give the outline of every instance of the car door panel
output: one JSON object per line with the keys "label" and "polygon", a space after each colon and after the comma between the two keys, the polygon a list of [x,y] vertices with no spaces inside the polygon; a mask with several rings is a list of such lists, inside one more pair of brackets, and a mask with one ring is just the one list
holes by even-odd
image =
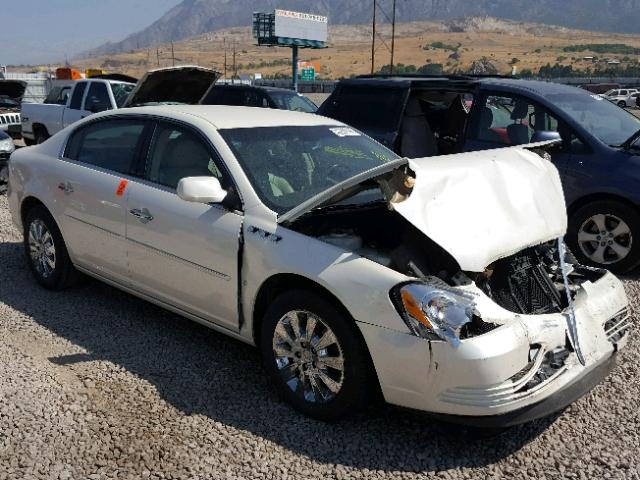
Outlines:
{"label": "car door panel", "polygon": [[[127,201],[127,233],[130,276],[135,288],[206,320],[237,330],[238,286],[237,278],[239,241],[242,217],[221,207],[183,201],[170,189],[140,182],[129,185]],[[130,211],[141,211],[146,217],[142,218],[135,215]]]}

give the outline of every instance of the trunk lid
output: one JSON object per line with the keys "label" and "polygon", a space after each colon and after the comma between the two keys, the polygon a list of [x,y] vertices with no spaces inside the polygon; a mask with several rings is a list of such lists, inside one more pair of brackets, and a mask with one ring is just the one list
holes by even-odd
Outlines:
{"label": "trunk lid", "polygon": [[180,66],[154,70],[146,73],[138,83],[123,106],[122,108],[155,104],[169,104],[173,103],[195,105],[204,95],[220,76],[218,72],[206,68],[194,66]]}

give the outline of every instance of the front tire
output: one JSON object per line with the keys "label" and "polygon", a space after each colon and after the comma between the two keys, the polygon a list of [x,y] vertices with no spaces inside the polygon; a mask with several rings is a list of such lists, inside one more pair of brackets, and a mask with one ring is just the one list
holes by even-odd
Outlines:
{"label": "front tire", "polygon": [[77,272],[71,263],[65,243],[55,221],[47,209],[39,205],[29,210],[26,216],[24,224],[24,248],[29,267],[36,281],[45,288],[52,290],[61,290],[72,285],[77,280]]}
{"label": "front tire", "polygon": [[626,108],[627,105],[625,101],[619,101],[618,104],[618,106],[622,108]]}
{"label": "front tire", "polygon": [[371,386],[371,370],[366,348],[353,321],[327,300],[314,292],[298,290],[285,293],[276,298],[267,311],[262,324],[260,347],[265,368],[281,398],[306,415],[325,421],[335,420],[364,406]]}
{"label": "front tire", "polygon": [[570,218],[567,240],[572,251],[579,261],[584,264],[607,269],[617,274],[623,274],[636,267],[640,262],[640,216],[635,209],[621,202],[613,200],[603,200],[590,203],[578,209]]}

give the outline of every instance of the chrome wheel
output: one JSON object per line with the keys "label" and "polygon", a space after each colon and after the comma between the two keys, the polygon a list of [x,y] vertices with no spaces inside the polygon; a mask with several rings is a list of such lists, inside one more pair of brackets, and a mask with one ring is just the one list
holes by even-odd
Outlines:
{"label": "chrome wheel", "polygon": [[344,361],[343,350],[335,334],[321,318],[311,312],[296,310],[289,312],[280,318],[274,332],[272,345],[275,356],[276,366],[282,378],[289,388],[298,396],[309,402],[316,403],[325,403],[334,399],[341,389],[344,381]]}
{"label": "chrome wheel", "polygon": [[611,214],[597,214],[588,218],[581,226],[578,232],[578,243],[580,248],[584,255],[594,262],[600,264],[613,264],[622,261],[631,253],[633,240],[630,226],[620,218]]}
{"label": "chrome wheel", "polygon": [[49,278],[55,269],[56,265],[56,251],[53,238],[49,230],[44,222],[37,217],[29,226],[28,240],[30,257],[33,265],[37,272],[44,278]]}

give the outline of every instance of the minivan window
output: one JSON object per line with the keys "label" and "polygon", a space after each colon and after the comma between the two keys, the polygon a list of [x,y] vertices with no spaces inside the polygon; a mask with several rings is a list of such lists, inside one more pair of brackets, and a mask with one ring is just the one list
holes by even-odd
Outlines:
{"label": "minivan window", "polygon": [[640,119],[623,109],[599,96],[580,93],[564,93],[562,94],[552,94],[545,96],[548,100],[591,134],[607,145],[617,147],[621,145],[640,129]]}
{"label": "minivan window", "polygon": [[73,92],[69,108],[76,110],[81,110],[82,100],[87,84],[86,81],[77,83]]}
{"label": "minivan window", "polygon": [[72,135],[65,151],[65,158],[77,161],[123,174],[129,173],[136,156],[137,151],[143,136],[145,122],[141,120],[117,119],[112,119],[93,123],[77,130]]}
{"label": "minivan window", "polygon": [[279,109],[285,110],[305,112],[306,113],[316,113],[318,108],[312,101],[305,97],[292,92],[271,91],[270,96]]}
{"label": "minivan window", "polygon": [[404,100],[408,90],[401,88],[385,88],[364,86],[360,87],[342,86],[336,99],[327,99],[331,103],[326,105],[325,115],[368,132],[394,132],[398,127],[404,106]]}

